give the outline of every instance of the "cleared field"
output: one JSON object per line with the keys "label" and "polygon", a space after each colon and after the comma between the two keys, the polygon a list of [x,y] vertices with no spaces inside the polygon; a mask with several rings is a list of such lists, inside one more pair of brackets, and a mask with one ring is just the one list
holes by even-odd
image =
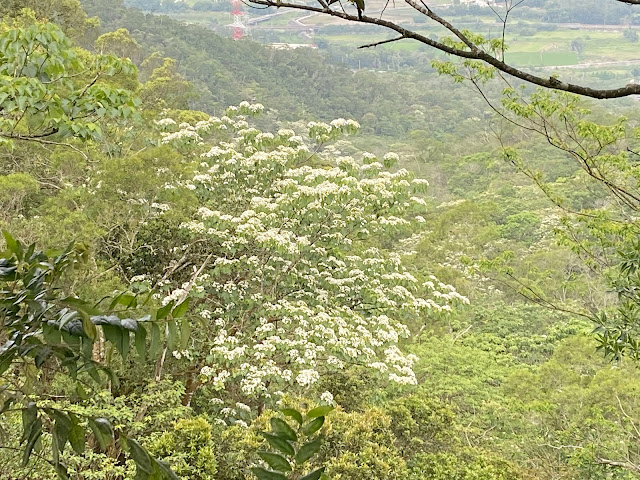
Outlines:
{"label": "cleared field", "polygon": [[[561,66],[573,66],[594,63],[640,61],[640,43],[631,42],[622,35],[626,27],[597,26],[553,25],[527,21],[521,22],[516,20],[507,30],[507,60],[517,66],[538,67]],[[296,11],[270,11],[266,15],[261,11],[245,7],[246,17],[255,38],[266,42],[303,43],[317,42],[354,48],[358,46],[390,38],[394,34],[382,28],[366,27],[335,18]],[[380,15],[384,8],[384,18],[407,26],[427,36],[439,38],[447,33],[442,29],[430,23],[425,23],[418,12],[401,1],[369,0],[367,4],[367,13],[372,16]],[[447,17],[457,26],[471,30],[490,38],[501,36],[502,27],[488,11],[488,15]],[[173,16],[185,22],[199,24],[216,29],[220,34],[225,35],[232,20],[229,12],[186,12]],[[378,47],[392,51],[405,52],[417,51],[425,47],[409,40]],[[432,0],[429,4],[442,6],[440,10],[446,13],[446,5],[451,0]],[[347,2],[344,7],[348,11],[354,8]]]}

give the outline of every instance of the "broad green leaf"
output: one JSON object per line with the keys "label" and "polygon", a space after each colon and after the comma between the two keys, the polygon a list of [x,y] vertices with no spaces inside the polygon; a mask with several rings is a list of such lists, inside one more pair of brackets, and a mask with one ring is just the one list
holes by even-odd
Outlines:
{"label": "broad green leaf", "polygon": [[152,475],[154,471],[154,466],[151,458],[144,448],[143,449],[137,441],[129,438],[127,441],[129,449],[129,452],[133,460],[135,461],[137,468],[141,470],[148,475]]}
{"label": "broad green leaf", "polygon": [[82,400],[87,400],[88,396],[85,389],[84,388],[81,383],[77,383],[75,390],[76,391],[76,395]]}
{"label": "broad green leaf", "polygon": [[161,341],[161,334],[159,326],[155,323],[151,323],[151,338],[149,350],[149,357],[153,358],[156,356],[159,350]]}
{"label": "broad green leaf", "polygon": [[22,409],[22,422],[23,434],[21,440],[22,443],[28,438],[31,430],[33,426],[37,419],[37,408],[35,402],[30,402],[26,408]]}
{"label": "broad green leaf", "polygon": [[11,348],[0,354],[0,376],[11,367],[14,358],[16,354],[15,349]]}
{"label": "broad green leaf", "polygon": [[300,478],[300,480],[319,480],[322,476],[325,470],[325,467],[322,467]]}
{"label": "broad green leaf", "polygon": [[15,281],[16,277],[17,266],[8,259],[2,258],[0,261],[0,281]]}
{"label": "broad green leaf", "polygon": [[286,455],[294,456],[295,452],[293,446],[286,440],[275,435],[264,432],[262,434],[270,445],[277,450]]}
{"label": "broad green leaf", "polygon": [[292,418],[296,421],[302,426],[303,420],[302,414],[298,411],[292,408],[285,408],[280,411],[284,414],[284,415]]}
{"label": "broad green leaf", "polygon": [[15,399],[11,397],[6,400],[5,401],[0,409],[0,415],[1,415],[7,411],[11,406],[14,403]]}
{"label": "broad green leaf", "polygon": [[163,461],[154,459],[157,469],[160,475],[163,480],[181,480],[175,472],[173,472],[167,463]]}
{"label": "broad green leaf", "polygon": [[117,298],[117,303],[121,304],[122,305],[126,308],[135,308],[137,305],[137,300],[136,296],[130,293],[124,293],[120,294]]}
{"label": "broad green leaf", "polygon": [[141,358],[145,358],[146,343],[146,339],[147,333],[146,329],[143,325],[139,325],[137,330],[135,333],[135,344],[136,350],[138,354]]}
{"label": "broad green leaf", "polygon": [[178,331],[176,322],[173,320],[167,320],[167,337],[166,339],[167,347],[170,351],[173,350],[176,343],[178,339]]}
{"label": "broad green leaf", "polygon": [[[53,353],[53,348],[46,346],[42,346],[37,348],[37,353],[34,359],[34,363],[38,369],[42,367],[42,366],[48,359]],[[0,375],[2,372],[2,360],[0,356]]]}
{"label": "broad green leaf", "polygon": [[318,417],[325,416],[329,413],[334,410],[334,407],[330,406],[320,406],[310,410],[307,414],[307,418],[310,419]]}
{"label": "broad green leaf", "polygon": [[298,451],[295,456],[295,460],[297,464],[303,464],[308,460],[320,449],[322,442],[322,438],[318,438],[302,446]]}
{"label": "broad green leaf", "polygon": [[288,472],[292,470],[292,468],[288,460],[282,456],[278,454],[273,453],[264,451],[257,451],[258,454],[271,468],[280,472]]}
{"label": "broad green leaf", "polygon": [[297,436],[295,432],[284,420],[277,418],[271,418],[270,422],[273,432],[278,436],[294,442],[297,441]]}
{"label": "broad green leaf", "polygon": [[171,311],[175,302],[171,301],[166,305],[158,309],[156,313],[156,318],[157,320],[161,320],[167,317],[167,316]]}
{"label": "broad green leaf", "polygon": [[71,429],[69,433],[69,441],[73,449],[76,453],[80,455],[84,452],[85,446],[85,432],[81,425],[79,420],[77,416],[70,413],[69,417],[71,421]]}
{"label": "broad green leaf", "polygon": [[34,448],[36,443],[40,438],[42,434],[42,421],[40,418],[36,418],[36,419],[31,425],[27,438],[27,442],[24,448],[22,462],[23,467],[27,465],[29,461],[32,452]]}
{"label": "broad green leaf", "polygon": [[91,320],[88,314],[85,313],[82,317],[82,324],[84,332],[89,339],[93,341],[97,338],[97,329],[95,325]]}
{"label": "broad green leaf", "polygon": [[58,445],[59,451],[62,453],[68,440],[69,440],[69,436],[73,428],[73,425],[71,420],[67,414],[61,411],[57,410],[53,410],[51,413],[52,418],[55,420],[54,431],[57,435]]}
{"label": "broad green leaf", "polygon": [[189,297],[182,302],[176,306],[173,310],[171,314],[174,319],[180,318],[182,316],[188,311],[189,305]]}
{"label": "broad green leaf", "polygon": [[92,431],[100,447],[103,451],[114,442],[114,432],[110,422],[104,418],[99,417],[97,418],[88,420],[88,424]]}
{"label": "broad green leaf", "polygon": [[325,420],[325,416],[321,416],[314,419],[313,420],[302,427],[302,430],[305,435],[310,435],[318,431],[323,425]]}
{"label": "broad green leaf", "polygon": [[23,251],[21,243],[17,240],[7,231],[3,229],[3,233],[5,241],[9,250],[14,253],[18,260],[22,260],[23,256]]}
{"label": "broad green leaf", "polygon": [[250,470],[257,476],[258,480],[287,480],[287,477],[281,473],[268,470],[261,467],[254,467]]}
{"label": "broad green leaf", "polygon": [[191,335],[191,325],[189,320],[186,318],[181,322],[180,335],[180,347],[182,350],[186,349],[189,344],[189,340]]}
{"label": "broad green leaf", "polygon": [[108,325],[103,325],[103,330],[105,334],[105,338],[112,343],[120,353],[123,358],[126,358],[128,354],[130,339],[129,331],[120,326]]}
{"label": "broad green leaf", "polygon": [[66,467],[63,463],[59,462],[57,462],[54,466],[57,475],[60,480],[69,480],[69,476],[68,471]]}

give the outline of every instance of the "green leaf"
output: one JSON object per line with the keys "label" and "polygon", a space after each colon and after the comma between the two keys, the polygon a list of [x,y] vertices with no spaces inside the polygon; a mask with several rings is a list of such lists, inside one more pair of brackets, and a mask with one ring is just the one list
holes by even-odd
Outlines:
{"label": "green leaf", "polygon": [[8,249],[19,259],[17,260],[22,260],[23,256],[23,251],[21,243],[17,240],[7,231],[3,230],[2,232],[4,236]]}
{"label": "green leaf", "polygon": [[1,415],[7,411],[11,406],[15,400],[14,398],[10,397],[4,402],[4,403],[0,409],[0,415]]}
{"label": "green leaf", "polygon": [[166,342],[168,350],[173,350],[176,343],[178,334],[177,331],[177,323],[173,320],[169,320],[167,323],[167,335]]}
{"label": "green leaf", "polygon": [[284,420],[277,418],[271,418],[270,422],[272,429],[278,436],[294,442],[297,441],[297,436],[295,432]]}
{"label": "green leaf", "polygon": [[53,463],[54,465],[59,463],[60,459],[59,458],[60,451],[58,435],[55,429],[51,432],[51,447],[52,451]]}
{"label": "green leaf", "polygon": [[146,339],[147,333],[146,329],[143,325],[139,325],[137,330],[135,333],[135,347],[137,352],[139,356],[143,358],[145,357],[146,343]]}
{"label": "green leaf", "polygon": [[278,454],[273,453],[264,451],[257,451],[258,455],[273,469],[282,472],[288,472],[292,470],[292,468],[288,460],[282,456]]}
{"label": "green leaf", "polygon": [[126,308],[135,308],[137,305],[137,300],[136,296],[130,293],[128,293],[124,292],[117,297],[117,303],[118,303],[122,305]]}
{"label": "green leaf", "polygon": [[82,400],[87,400],[88,396],[84,388],[81,383],[77,383],[76,386],[75,391],[77,396]]}
{"label": "green leaf", "polygon": [[137,441],[132,439],[128,439],[129,452],[133,460],[135,461],[137,468],[141,470],[148,475],[152,475],[154,471],[154,467],[151,458],[144,448],[143,449]]}
{"label": "green leaf", "polygon": [[105,334],[105,338],[112,343],[120,353],[124,360],[128,354],[130,339],[129,330],[124,329],[120,326],[108,325],[103,325],[103,330]]}
{"label": "green leaf", "polygon": [[295,460],[297,464],[303,464],[313,456],[320,449],[322,442],[322,438],[318,438],[302,446],[298,451],[295,456]]}
{"label": "green leaf", "polygon": [[85,313],[82,317],[83,318],[82,323],[84,332],[91,341],[95,341],[97,337],[97,329],[95,325],[91,320],[88,314]]}
{"label": "green leaf", "polygon": [[37,419],[37,410],[35,402],[29,402],[27,407],[22,410],[22,421],[23,433],[20,443],[24,442],[28,438],[32,428]]}
{"label": "green leaf", "polygon": [[157,320],[161,320],[167,317],[167,316],[171,310],[174,304],[173,300],[166,305],[162,307],[157,310],[156,315]]}
{"label": "green leaf", "polygon": [[160,346],[161,338],[161,334],[159,326],[155,323],[151,323],[151,338],[149,350],[149,356],[152,358],[156,356],[159,350]]}
{"label": "green leaf", "polygon": [[114,432],[110,422],[104,418],[99,417],[97,418],[88,420],[88,424],[92,431],[100,447],[103,451],[113,443],[114,439]]}
{"label": "green leaf", "polygon": [[175,472],[173,472],[167,463],[163,461],[154,459],[157,469],[162,479],[167,480],[181,480]]}
{"label": "green leaf", "polygon": [[286,476],[281,473],[267,470],[261,467],[254,467],[250,470],[257,476],[258,480],[287,480]]}
{"label": "green leaf", "polygon": [[11,367],[13,359],[16,354],[15,349],[11,348],[0,354],[0,376]]}
{"label": "green leaf", "polygon": [[311,410],[307,413],[307,418],[310,419],[318,417],[325,416],[329,413],[334,410],[334,407],[330,406],[321,406],[315,408]]}
{"label": "green leaf", "polygon": [[36,443],[42,435],[42,422],[40,418],[36,418],[36,419],[31,425],[27,439],[27,443],[26,444],[23,453],[22,463],[22,467],[25,467],[28,463],[32,452],[34,448]]}
{"label": "green leaf", "polygon": [[284,415],[292,418],[296,421],[302,426],[303,420],[302,414],[298,411],[292,408],[285,408],[280,411],[284,414]]}
{"label": "green leaf", "polygon": [[67,469],[65,465],[59,462],[54,465],[54,466],[56,473],[58,476],[60,480],[69,480],[69,475]]}
{"label": "green leaf", "polygon": [[189,305],[189,297],[175,307],[171,313],[173,318],[176,319],[182,316],[188,311]]}
{"label": "green leaf", "polygon": [[46,343],[51,344],[57,344],[61,342],[61,333],[58,327],[54,325],[45,324],[43,327],[43,336]]}
{"label": "green leaf", "polygon": [[284,454],[293,456],[295,453],[293,446],[286,440],[275,435],[264,432],[262,434],[270,445],[277,450]]}
{"label": "green leaf", "polygon": [[70,413],[69,416],[72,425],[69,434],[69,441],[73,449],[76,453],[80,455],[84,453],[85,445],[85,431],[80,425],[79,418],[75,415]]}
{"label": "green leaf", "polygon": [[[41,346],[36,349],[37,353],[34,359],[34,363],[38,369],[42,367],[42,366],[53,353],[53,348],[46,346]],[[0,375],[2,372],[2,360],[0,356]]]}
{"label": "green leaf", "polygon": [[303,433],[306,435],[310,435],[316,432],[323,426],[326,417],[322,416],[316,418],[310,422],[305,425],[302,429]]}
{"label": "green leaf", "polygon": [[189,320],[185,318],[181,323],[180,336],[180,346],[182,350],[186,349],[189,343],[191,332],[191,325]]}
{"label": "green leaf", "polygon": [[58,410],[51,411],[51,417],[55,420],[54,429],[55,434],[56,432],[58,443],[58,448],[61,454],[63,452],[66,444],[69,439],[69,436],[72,430],[73,426],[72,422],[68,415]]}
{"label": "green leaf", "polygon": [[322,476],[325,470],[325,467],[322,467],[300,478],[300,480],[319,480]]}
{"label": "green leaf", "polygon": [[15,281],[16,277],[17,266],[9,260],[2,258],[0,261],[0,280],[5,281]]}

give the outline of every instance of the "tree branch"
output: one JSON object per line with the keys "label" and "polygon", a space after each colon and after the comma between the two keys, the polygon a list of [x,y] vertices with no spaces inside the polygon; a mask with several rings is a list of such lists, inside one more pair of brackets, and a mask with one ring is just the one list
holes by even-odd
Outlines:
{"label": "tree branch", "polygon": [[374,47],[384,44],[393,42],[405,39],[406,37],[402,36],[391,39],[389,39],[364,45],[357,47],[359,49]]}
{"label": "tree branch", "polygon": [[86,160],[90,159],[85,153],[78,148],[72,145],[67,143],[48,140],[43,139],[42,137],[52,135],[58,132],[56,130],[49,133],[31,136],[18,135],[6,134],[0,134],[0,137],[5,136],[3,137],[24,141],[29,141],[39,143],[45,145],[50,145],[61,146],[69,148],[73,150],[77,153],[81,155]]}
{"label": "tree branch", "polygon": [[[597,463],[611,466],[620,468],[634,472],[640,473],[640,466],[630,462],[619,461],[615,461],[598,457],[595,458]],[[621,1],[626,1],[624,0],[618,0]]]}
{"label": "tree branch", "polygon": [[[360,19],[357,15],[348,14],[344,11],[337,11],[330,8],[320,7],[276,0],[248,0],[251,4],[269,7],[286,8],[313,12],[331,16],[354,22],[378,25],[399,33],[402,37],[415,40],[450,55],[456,56],[460,58],[482,61],[502,72],[529,83],[550,89],[563,91],[597,99],[608,99],[619,98],[634,95],[640,95],[640,84],[628,84],[622,87],[613,89],[599,89],[563,82],[554,77],[541,77],[516,68],[480,49],[458,29],[427,7],[419,5],[413,0],[405,0],[411,7],[419,11],[444,27],[458,38],[467,46],[468,50],[450,46],[403,27],[391,21],[363,15]],[[627,3],[640,4],[640,0],[618,0]]]}

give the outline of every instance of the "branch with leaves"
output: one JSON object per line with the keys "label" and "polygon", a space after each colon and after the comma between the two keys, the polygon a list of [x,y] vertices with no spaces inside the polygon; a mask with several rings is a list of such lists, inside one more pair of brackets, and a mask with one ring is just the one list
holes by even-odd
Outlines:
{"label": "branch with leaves", "polygon": [[328,478],[324,472],[325,468],[321,467],[305,474],[304,466],[320,449],[322,445],[322,436],[314,436],[323,426],[325,422],[325,416],[333,410],[333,406],[319,406],[308,411],[305,415],[293,408],[283,408],[281,413],[295,422],[293,428],[289,422],[281,418],[276,417],[270,418],[271,432],[261,432],[267,442],[277,453],[266,451],[259,451],[258,454],[270,469],[257,466],[251,469],[259,480],[321,480]]}
{"label": "branch with leaves", "polygon": [[[63,281],[86,257],[86,249],[78,245],[71,245],[61,252],[47,254],[37,250],[33,244],[26,248],[8,233],[4,232],[7,250],[0,253],[0,340],[4,342],[0,348],[0,417],[20,413],[22,417],[22,466],[27,466],[44,434],[50,435],[51,457],[44,457],[61,479],[70,478],[62,458],[68,443],[79,456],[85,452],[87,435],[90,431],[97,449],[104,451],[115,444],[130,455],[137,465],[137,478],[148,480],[178,479],[166,464],[153,458],[135,440],[120,432],[116,433],[108,418],[83,417],[73,411],[50,405],[47,397],[33,388],[38,373],[47,369],[65,375],[80,397],[87,400],[82,384],[86,380],[100,386],[106,377],[111,384],[118,384],[118,378],[111,369],[94,358],[94,352],[99,338],[103,337],[126,358],[130,349],[131,333],[135,338],[135,348],[142,357],[146,352],[147,327],[153,333],[161,331],[151,316],[138,319],[130,318],[126,309],[136,301],[131,295],[119,295],[113,302],[107,314],[100,314],[97,307],[84,300],[71,295],[64,295]],[[155,319],[170,314],[153,312]]]}

